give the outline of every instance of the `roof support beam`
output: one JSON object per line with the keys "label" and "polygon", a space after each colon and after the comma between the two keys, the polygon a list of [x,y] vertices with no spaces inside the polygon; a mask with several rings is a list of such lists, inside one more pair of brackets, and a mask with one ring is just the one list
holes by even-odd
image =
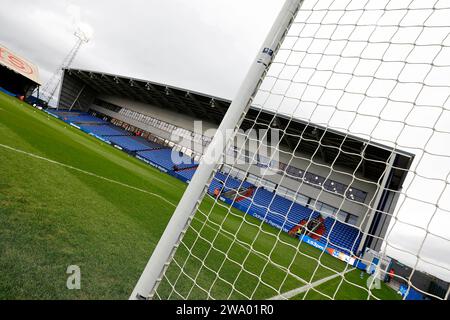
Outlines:
{"label": "roof support beam", "polygon": [[[218,119],[212,117],[210,111],[207,110],[202,103],[195,98],[194,94],[190,94],[189,96],[196,104],[202,111],[204,116],[205,116],[214,123],[218,123],[217,122]],[[220,119],[219,124],[221,120],[222,119]]]}
{"label": "roof support beam", "polygon": [[325,134],[325,132],[322,133],[322,137],[320,137],[317,129],[314,129],[312,132],[312,133],[317,140],[318,145],[318,149],[322,160],[326,163],[327,161],[327,157],[326,153],[322,144],[322,140]]}
{"label": "roof support beam", "polygon": [[145,88],[142,86],[143,82],[134,82],[136,87],[138,91],[154,105],[159,107],[163,107],[163,106],[160,101],[156,100],[152,95],[150,92],[150,89]]}
{"label": "roof support beam", "polygon": [[182,110],[181,110],[175,105],[180,112],[186,112],[191,115],[191,116],[196,117],[196,116],[192,111],[190,107],[186,105],[186,103],[173,91],[170,88],[166,87],[166,91],[178,102],[185,108]]}

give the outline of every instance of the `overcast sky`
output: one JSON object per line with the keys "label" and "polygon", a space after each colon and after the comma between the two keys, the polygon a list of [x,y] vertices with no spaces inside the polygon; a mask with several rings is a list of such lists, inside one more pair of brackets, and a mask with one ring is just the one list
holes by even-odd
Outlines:
{"label": "overcast sky", "polygon": [[74,44],[75,39],[72,35],[76,26],[80,26],[91,35],[91,41],[82,48],[72,67],[101,71],[165,83],[226,98],[232,98],[280,8],[283,1],[257,0],[236,1],[212,0],[133,0],[133,6],[130,1],[86,0],[73,1],[63,0],[8,1],[0,0],[9,9],[0,11],[0,41],[6,46],[27,58],[39,66],[42,79],[44,83],[59,65]]}
{"label": "overcast sky", "polygon": [[[9,8],[0,12],[0,42],[38,65],[44,83],[56,69],[74,44],[75,39],[72,35],[76,27],[80,27],[91,36],[91,41],[82,48],[73,66],[88,69],[150,80],[231,99],[237,90],[283,2],[272,0],[189,0],[136,0],[131,1],[86,0],[72,1],[64,0],[0,1],[2,8]],[[450,155],[448,134],[436,132],[430,136],[430,130],[420,130],[416,125],[424,124],[445,131],[450,126],[449,108],[444,112],[446,119],[434,115],[438,108],[431,108],[424,113],[424,109],[408,109],[408,105],[391,104],[381,108],[376,102],[344,99],[337,101],[329,89],[326,95],[316,90],[320,85],[336,83],[338,87],[344,83],[357,93],[364,85],[363,79],[354,77],[355,83],[349,83],[343,78],[331,79],[329,74],[311,73],[311,69],[305,68],[301,72],[274,68],[271,75],[301,82],[307,79],[311,85],[302,94],[302,111],[290,109],[285,104],[285,111],[300,117],[365,137],[370,134],[375,140],[401,147],[417,155],[413,170],[429,178],[424,179],[410,174],[404,192],[413,198],[406,199],[398,216],[415,226],[398,222],[389,240],[411,254],[389,248],[389,253],[413,265],[425,235],[424,227],[448,239],[450,223],[449,215],[450,205],[449,171]],[[450,247],[447,241],[429,234],[420,256],[446,267],[442,268],[421,263],[419,267],[450,281]],[[256,101],[265,107],[281,106],[273,92],[289,93],[286,86],[269,80],[262,87],[271,92],[268,96],[261,93]],[[311,28],[302,31],[305,39],[294,44],[290,42],[284,45],[299,51],[308,47],[316,50],[338,50],[326,47],[318,40],[311,44],[307,38],[318,31]],[[350,71],[363,75],[376,66],[371,64],[370,55],[366,55],[367,59],[364,66],[354,61],[341,61],[335,66],[344,73]],[[345,111],[314,107],[305,101],[320,98],[323,104],[340,104]],[[440,105],[441,92],[427,92],[426,98],[433,104]],[[411,92],[411,87],[396,91],[397,99],[407,99]],[[348,55],[361,55],[361,48],[356,45],[345,49]],[[348,115],[349,111],[355,114],[357,110],[370,115],[356,121]],[[439,208],[413,199],[418,198],[436,203],[440,194]],[[397,126],[398,121],[407,121],[413,125],[403,130]],[[382,75],[389,78],[396,69],[389,65]],[[317,66],[319,62],[313,54],[308,56],[309,65]],[[387,121],[375,122],[369,116],[376,118],[381,114],[388,117]],[[375,57],[385,49],[372,48],[368,51]],[[421,16],[407,17],[415,23],[423,20]],[[420,74],[420,70],[408,69],[409,76]],[[435,79],[448,79],[446,73],[435,75]],[[411,41],[406,34],[398,34],[397,38]],[[418,57],[431,57],[432,53],[421,52]],[[397,60],[401,50],[390,52]],[[426,146],[429,152],[424,154],[417,150]],[[367,21],[376,21],[381,17],[369,16]],[[350,37],[342,29],[338,37]],[[350,11],[348,21],[355,19]],[[322,34],[329,32],[323,25]],[[425,39],[436,40],[430,34]],[[278,59],[288,59],[285,55]],[[432,180],[441,178],[445,181]]]}

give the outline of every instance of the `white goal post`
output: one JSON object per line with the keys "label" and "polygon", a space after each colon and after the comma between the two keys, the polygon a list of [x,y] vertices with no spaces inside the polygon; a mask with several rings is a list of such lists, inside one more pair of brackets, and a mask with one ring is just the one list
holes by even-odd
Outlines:
{"label": "white goal post", "polygon": [[[216,135],[209,145],[193,178],[178,205],[168,225],[132,294],[131,298],[142,296],[147,297],[154,288],[172,254],[184,231],[189,225],[189,223],[204,192],[204,187],[211,178],[213,171],[217,164],[225,146],[222,139],[223,135]],[[224,132],[230,129],[235,129],[250,104],[258,84],[271,61],[273,54],[279,46],[300,5],[303,0],[288,0],[284,4],[257,57],[247,74],[245,79],[219,127],[218,132]]]}
{"label": "white goal post", "polygon": [[[177,207],[129,299],[342,299],[349,298],[370,299],[413,298],[449,299],[450,261],[446,256],[450,247],[450,50],[450,1],[395,0],[286,0],[246,77],[200,162],[199,166]],[[408,271],[392,268],[391,257],[408,265]],[[428,286],[420,279],[431,279]]]}

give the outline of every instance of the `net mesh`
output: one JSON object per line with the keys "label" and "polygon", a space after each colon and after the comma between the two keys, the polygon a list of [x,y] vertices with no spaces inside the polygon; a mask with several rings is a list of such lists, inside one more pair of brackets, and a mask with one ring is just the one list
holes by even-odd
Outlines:
{"label": "net mesh", "polygon": [[[418,293],[430,298],[448,298],[448,287],[443,280],[450,280],[449,242],[450,210],[450,22],[450,1],[358,0],[306,0],[302,4],[252,102],[253,108],[242,116],[233,144],[228,147],[204,191],[204,195],[152,297],[156,299],[397,299]],[[401,262],[392,268],[391,257]],[[423,276],[433,280],[424,286]],[[367,245],[374,250],[362,251]]]}

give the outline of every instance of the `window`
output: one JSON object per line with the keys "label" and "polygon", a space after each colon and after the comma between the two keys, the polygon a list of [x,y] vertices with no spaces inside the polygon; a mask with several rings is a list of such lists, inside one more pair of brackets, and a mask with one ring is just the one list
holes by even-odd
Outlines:
{"label": "window", "polygon": [[246,172],[238,169],[237,168],[233,168],[230,170],[230,174],[231,176],[241,180],[244,180],[246,177]]}
{"label": "window", "polygon": [[295,201],[300,204],[304,206],[308,206],[309,199],[308,197],[301,194],[297,194],[296,197]]}
{"label": "window", "polygon": [[226,174],[228,174],[230,171],[230,167],[227,165],[225,165],[223,166],[221,171]]}
{"label": "window", "polygon": [[289,188],[286,192],[286,198],[287,198],[292,201],[295,201],[296,199],[296,194],[293,190],[289,190]]}
{"label": "window", "polygon": [[358,224],[359,217],[355,215],[349,214],[348,213],[347,223],[355,226]]}
{"label": "window", "polygon": [[249,174],[247,178],[247,181],[252,184],[257,186],[259,185],[259,181],[261,179],[257,176],[252,174]]}
{"label": "window", "polygon": [[343,211],[339,211],[337,215],[337,219],[342,222],[346,222],[347,216],[348,214],[347,213]]}
{"label": "window", "polygon": [[262,186],[267,190],[271,192],[273,192],[275,190],[276,184],[267,180],[263,179],[262,179],[260,183],[261,185]]}
{"label": "window", "polygon": [[359,202],[365,202],[367,195],[367,193],[358,189],[354,188],[353,188],[350,186],[346,194],[348,199],[353,200]]}
{"label": "window", "polygon": [[290,190],[282,186],[278,186],[277,190],[277,194],[278,194],[283,197],[286,197],[287,194]]}
{"label": "window", "polygon": [[322,203],[322,205],[319,211],[324,215],[327,216],[335,217],[337,210],[337,209],[333,207],[326,204]]}

